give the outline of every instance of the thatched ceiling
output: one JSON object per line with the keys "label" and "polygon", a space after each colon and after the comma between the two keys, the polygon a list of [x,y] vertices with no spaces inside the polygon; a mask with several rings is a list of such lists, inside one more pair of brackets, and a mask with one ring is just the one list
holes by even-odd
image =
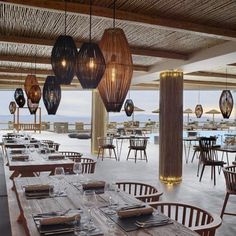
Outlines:
{"label": "thatched ceiling", "polygon": [[[186,0],[182,1],[176,0],[151,0],[147,1],[129,0],[116,0],[116,27],[121,27],[125,32],[132,51],[135,74],[134,83],[141,85],[145,75],[161,72],[157,68],[172,69],[185,68],[198,54],[220,45],[223,49],[225,44],[236,41],[236,1],[228,0],[223,1],[219,0],[199,1]],[[45,78],[47,74],[51,74],[50,56],[53,44],[58,35],[64,34],[65,28],[65,8],[64,1],[54,0],[43,1],[37,0],[7,0],[0,3],[0,87],[8,87],[4,79],[27,74],[35,68],[34,64],[36,59],[36,70],[37,76]],[[88,40],[89,34],[89,0],[67,0],[67,34],[73,36],[79,49],[82,42]],[[99,42],[105,29],[112,26],[113,5],[111,0],[93,0],[92,35],[93,41]],[[222,67],[213,67],[205,72],[214,72],[215,78],[224,78],[225,65],[230,64],[222,59]],[[210,82],[208,87],[217,89],[220,85],[214,86],[214,81],[218,83],[218,79],[209,79],[208,74],[197,74],[206,82]],[[192,88],[197,87],[194,75],[189,75],[186,79],[186,84],[193,80]],[[144,82],[151,87],[154,79]],[[195,73],[203,70],[196,65]],[[236,70],[232,69],[230,73],[236,75]],[[223,57],[225,51],[219,51]],[[234,64],[236,61],[229,60]],[[186,69],[186,74],[190,73]]]}

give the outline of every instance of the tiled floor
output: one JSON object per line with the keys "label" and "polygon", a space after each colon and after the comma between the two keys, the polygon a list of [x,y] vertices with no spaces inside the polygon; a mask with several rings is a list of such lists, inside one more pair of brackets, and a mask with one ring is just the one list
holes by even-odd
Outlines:
{"label": "tiled floor", "polygon": [[[210,170],[206,168],[201,184],[196,176],[197,166],[197,159],[193,163],[183,164],[183,180],[180,184],[171,186],[160,183],[158,176],[159,145],[149,142],[147,147],[148,163],[143,161],[139,161],[135,164],[133,160],[126,161],[126,157],[128,150],[128,143],[126,140],[123,145],[120,162],[108,159],[104,159],[104,161],[98,160],[96,167],[96,172],[95,174],[102,178],[112,181],[125,180],[132,180],[146,182],[156,186],[164,192],[162,200],[184,202],[198,206],[218,215],[220,214],[225,192],[225,184],[223,174],[217,176],[217,183],[216,187],[210,179]],[[66,134],[43,133],[41,134],[34,134],[32,135],[39,139],[51,139],[61,144],[59,150],[63,151],[65,150],[78,151],[84,153],[84,156],[88,155],[91,156],[90,151],[90,140],[69,139]],[[225,216],[222,225],[218,230],[216,236],[232,236],[236,235],[236,217],[230,216]],[[228,206],[231,211],[236,212],[236,199],[234,195],[230,199]],[[230,159],[234,160],[234,155],[230,154]]]}

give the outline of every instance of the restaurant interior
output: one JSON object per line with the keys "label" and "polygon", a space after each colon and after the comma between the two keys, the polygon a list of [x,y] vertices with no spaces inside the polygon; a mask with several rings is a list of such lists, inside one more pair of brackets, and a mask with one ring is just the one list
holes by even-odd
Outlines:
{"label": "restaurant interior", "polygon": [[[236,130],[236,108],[234,104],[236,97],[236,0],[149,0],[145,1],[129,0],[0,0],[0,98],[7,91],[12,94],[8,109],[11,118],[0,131],[1,140],[0,161],[0,235],[7,236],[42,235],[113,236],[166,236],[232,236],[236,234]],[[74,92],[91,91],[91,121],[87,124],[79,120],[73,123],[56,119],[64,91],[71,92],[71,99],[85,101],[84,96],[73,96]],[[159,118],[155,121],[148,119],[143,123],[135,114],[143,112],[144,103],[136,104],[132,99],[131,92],[138,92],[142,101],[142,93],[157,91],[159,96],[152,111]],[[220,94],[214,109],[205,110],[204,102],[200,95],[202,91],[206,93],[216,92]],[[195,107],[189,108],[184,105],[184,91],[199,93]],[[120,114],[127,122],[112,121],[112,114]],[[213,118],[202,124],[198,121],[205,114]],[[41,119],[45,110],[50,121]],[[28,121],[22,121],[23,116],[31,117]],[[192,121],[190,117],[195,117],[197,121]]]}

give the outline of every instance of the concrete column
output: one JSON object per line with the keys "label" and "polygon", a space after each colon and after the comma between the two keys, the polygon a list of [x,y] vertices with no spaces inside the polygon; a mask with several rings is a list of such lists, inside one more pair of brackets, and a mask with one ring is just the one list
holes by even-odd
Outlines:
{"label": "concrete column", "polygon": [[160,74],[160,113],[159,117],[160,121],[160,130],[159,128],[160,136],[159,163],[159,176],[161,181],[168,184],[177,183],[181,182],[182,178],[182,152],[183,146],[182,142],[183,122],[183,72],[167,71]]}
{"label": "concrete column", "polygon": [[106,130],[107,118],[107,114],[106,110],[99,93],[98,90],[93,90],[92,93],[92,128],[91,147],[91,151],[93,154],[97,154],[98,150],[98,145],[97,138],[100,137],[106,136]]}

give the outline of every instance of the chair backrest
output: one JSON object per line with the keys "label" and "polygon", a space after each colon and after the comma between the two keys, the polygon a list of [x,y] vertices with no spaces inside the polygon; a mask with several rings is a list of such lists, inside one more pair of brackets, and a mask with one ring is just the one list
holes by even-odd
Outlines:
{"label": "chair backrest", "polygon": [[160,196],[164,193],[158,191],[154,186],[148,184],[136,182],[118,182],[116,183],[119,189],[125,192],[134,196],[140,200],[144,201],[145,202],[159,201]]}
{"label": "chair backrest", "polygon": [[108,146],[113,144],[113,137],[109,136],[110,137],[98,137],[97,141],[98,139],[98,145],[102,147],[103,146]]}
{"label": "chair backrest", "polygon": [[94,159],[88,158],[81,158],[80,161],[82,164],[82,173],[87,174],[91,174],[95,172],[96,161],[92,160]]}
{"label": "chair backrest", "polygon": [[[58,143],[53,143],[51,147],[57,151],[59,150],[59,148],[60,144]],[[49,145],[49,147],[50,147],[50,146]]]}
{"label": "chair backrest", "polygon": [[223,171],[225,178],[227,192],[232,194],[236,194],[236,166],[229,166],[224,168],[223,167]]}
{"label": "chair backrest", "polygon": [[215,145],[216,139],[215,137],[208,137],[210,138],[205,137],[201,137],[199,140],[200,154],[202,155],[200,156],[202,161],[213,161],[214,159],[215,152],[213,148],[214,143]]}
{"label": "chair backrest", "polygon": [[158,210],[172,219],[179,222],[180,223],[193,230],[202,236],[214,236],[215,234],[215,230],[221,225],[222,221],[220,217],[219,216],[215,216],[205,210],[202,209],[194,206],[181,203],[167,202],[157,202],[156,205],[157,210]]}
{"label": "chair backrest", "polygon": [[147,145],[147,139],[145,138],[131,138],[130,141],[130,145],[131,149],[133,147],[138,148],[136,147],[143,148],[145,149]]}
{"label": "chair backrest", "polygon": [[60,151],[61,154],[66,157],[72,160],[72,161],[79,162],[80,162],[80,160],[83,154],[78,152],[66,151]]}

